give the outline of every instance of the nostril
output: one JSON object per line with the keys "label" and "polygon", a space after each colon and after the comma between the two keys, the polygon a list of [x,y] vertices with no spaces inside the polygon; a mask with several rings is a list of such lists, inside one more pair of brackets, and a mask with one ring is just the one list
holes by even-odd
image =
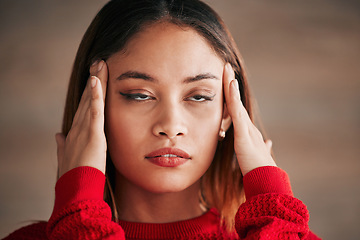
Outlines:
{"label": "nostril", "polygon": [[180,132],[175,135],[171,137],[172,136],[168,136],[169,135],[165,132],[159,132],[158,134],[161,136],[167,136],[170,138],[173,138],[177,136],[181,136],[184,134]]}

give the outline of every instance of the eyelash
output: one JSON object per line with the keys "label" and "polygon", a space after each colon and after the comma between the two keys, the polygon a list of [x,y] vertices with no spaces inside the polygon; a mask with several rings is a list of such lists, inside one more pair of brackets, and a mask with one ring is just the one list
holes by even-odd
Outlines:
{"label": "eyelash", "polygon": [[[133,94],[125,93],[121,93],[120,91],[120,94],[126,98],[128,100],[132,101],[136,101],[141,102],[139,101],[144,101],[152,99],[154,99],[145,94],[137,93]],[[148,99],[144,99],[144,97],[146,98]]]}
{"label": "eyelash", "polygon": [[[129,100],[130,101],[135,101],[140,102],[149,100],[154,99],[154,98],[147,95],[146,94],[136,93],[133,94],[125,93],[120,92],[121,95],[125,97],[125,99]],[[216,95],[211,96],[201,95],[202,94],[198,94],[191,97],[187,98],[188,99],[192,98],[196,100],[189,100],[192,101],[201,103],[204,102],[209,101],[213,101],[213,99],[215,96]],[[201,98],[204,100],[197,100],[199,98]]]}
{"label": "eyelash", "polygon": [[189,98],[195,98],[193,99],[200,98],[201,98],[205,100],[199,100],[201,101],[197,100],[191,100],[197,102],[213,101],[213,99],[215,95],[213,96],[209,96],[203,95],[197,94],[199,95],[195,95]]}

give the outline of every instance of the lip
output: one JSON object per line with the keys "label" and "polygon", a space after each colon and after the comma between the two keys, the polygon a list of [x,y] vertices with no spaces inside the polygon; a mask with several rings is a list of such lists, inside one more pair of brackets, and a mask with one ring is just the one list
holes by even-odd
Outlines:
{"label": "lip", "polygon": [[152,152],[146,155],[145,158],[154,164],[163,167],[176,167],[181,165],[191,159],[189,154],[184,151],[180,149],[174,148],[163,148]]}

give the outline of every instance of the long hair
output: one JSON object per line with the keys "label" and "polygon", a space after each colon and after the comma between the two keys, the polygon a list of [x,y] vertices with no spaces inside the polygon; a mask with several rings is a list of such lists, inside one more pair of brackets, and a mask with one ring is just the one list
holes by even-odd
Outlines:
{"label": "long hair", "polygon": [[[74,63],[68,88],[62,127],[62,133],[66,136],[70,129],[89,75],[89,70],[91,63],[98,59],[106,60],[115,53],[123,49],[132,36],[151,24],[163,21],[182,26],[190,27],[204,38],[223,61],[231,64],[235,72],[236,79],[238,80],[241,99],[251,118],[252,113],[249,89],[241,57],[234,40],[224,23],[217,13],[204,3],[197,0],[112,0],[103,7],[92,21],[81,41]],[[224,140],[219,142],[212,164],[201,179],[201,191],[199,197],[202,204],[209,208],[216,208],[220,215],[222,224],[230,231],[234,231],[234,218],[239,205],[245,200],[242,182],[242,175],[234,153],[234,141],[233,126],[230,127]],[[107,182],[104,195],[104,199],[112,209],[113,219],[117,221],[117,211],[112,190],[115,183],[115,168],[108,153],[106,167]]]}

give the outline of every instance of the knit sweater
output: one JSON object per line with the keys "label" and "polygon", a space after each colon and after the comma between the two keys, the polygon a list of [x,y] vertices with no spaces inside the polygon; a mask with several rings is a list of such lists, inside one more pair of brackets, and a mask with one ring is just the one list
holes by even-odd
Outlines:
{"label": "knit sweater", "polygon": [[89,167],[78,167],[64,174],[58,181],[55,188],[55,203],[53,212],[48,222],[40,222],[22,228],[9,235],[5,240],[20,239],[130,239],[242,239],[250,240],[255,239],[271,240],[276,239],[303,239],[314,240],[319,238],[310,231],[308,227],[309,216],[305,205],[299,200],[293,197],[288,176],[284,171],[276,167],[263,167],[255,169],[244,176],[244,188],[247,200],[239,208],[235,218],[236,233],[228,234],[220,224],[220,218],[216,209],[211,209],[203,215],[193,219],[170,223],[137,223],[122,221],[116,223],[111,220],[111,211],[109,207],[103,200],[103,193],[105,182],[105,175],[97,169]]}

